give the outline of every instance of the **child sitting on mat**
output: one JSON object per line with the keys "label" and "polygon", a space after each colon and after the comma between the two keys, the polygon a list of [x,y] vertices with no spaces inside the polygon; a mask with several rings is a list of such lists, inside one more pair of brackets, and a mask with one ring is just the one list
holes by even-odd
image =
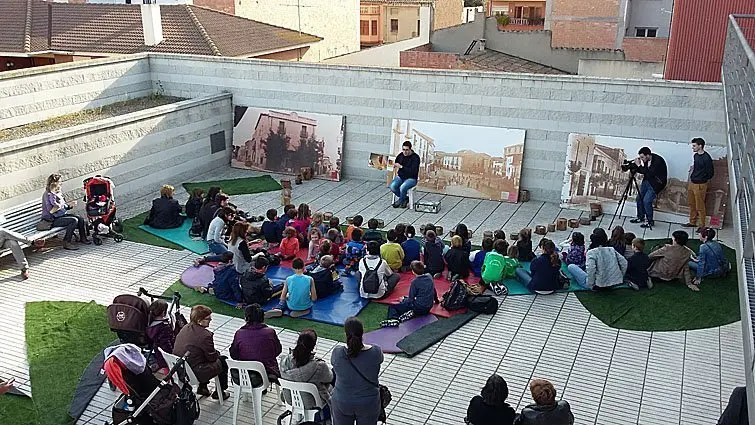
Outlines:
{"label": "child sitting on mat", "polygon": [[388,230],[387,236],[388,242],[384,244],[380,247],[380,254],[389,266],[393,272],[398,272],[402,266],[403,262],[404,254],[402,247],[397,241],[397,233],[395,229]]}
{"label": "child sitting on mat", "polygon": [[396,243],[401,244],[405,241],[406,241],[406,224],[400,223],[396,225],[394,229],[396,233]]}
{"label": "child sitting on mat", "polygon": [[213,269],[214,278],[208,289],[209,294],[216,296],[219,299],[234,304],[236,308],[241,309],[243,306],[243,296],[239,282],[239,275],[233,263],[234,254],[231,252],[221,253],[221,260],[217,266]]}
{"label": "child sitting on mat", "polygon": [[291,204],[284,205],[283,214],[278,218],[277,222],[279,229],[279,233],[283,234],[289,222],[293,218],[293,214],[289,215],[289,211],[295,211],[295,206]]}
{"label": "child sitting on mat", "polygon": [[291,224],[297,231],[297,237],[300,241],[300,245],[302,248],[308,246],[308,230],[311,223],[310,210],[308,205],[304,203],[299,205],[297,212],[296,217]]}
{"label": "child sitting on mat", "polygon": [[494,247],[494,240],[488,237],[484,237],[482,241],[481,249],[479,250],[473,251],[470,255],[471,268],[474,275],[480,277],[482,268],[486,257],[486,254],[492,251]]}
{"label": "child sitting on mat", "polygon": [[274,209],[268,209],[266,213],[266,220],[262,223],[261,228],[262,233],[264,237],[267,246],[272,247],[277,246],[281,242],[282,236],[282,232],[278,226],[276,219],[277,211]]}
{"label": "child sitting on mat", "polygon": [[265,313],[265,318],[281,317],[285,311],[290,311],[290,317],[295,318],[300,317],[310,313],[313,301],[317,300],[317,294],[314,279],[310,276],[304,275],[304,264],[303,260],[299,258],[295,258],[292,265],[295,274],[287,278],[284,284],[281,294],[280,301],[277,307]]}
{"label": "child sitting on mat", "polygon": [[451,281],[458,279],[466,279],[469,275],[470,266],[469,259],[469,252],[464,249],[464,245],[463,238],[458,235],[454,235],[451,239],[451,249],[446,252],[444,256],[448,269],[448,279]]}
{"label": "child sitting on mat", "polygon": [[309,226],[308,231],[309,232],[314,229],[318,229],[323,236],[327,230],[325,225],[323,222],[323,212],[315,212],[312,216],[312,221]]}
{"label": "child sitting on mat", "polygon": [[425,234],[424,242],[423,257],[424,265],[426,265],[426,272],[430,274],[435,278],[440,277],[445,268],[444,254],[445,244],[438,238],[433,230],[427,230]]}
{"label": "child sitting on mat", "polygon": [[339,218],[334,216],[329,220],[328,227],[328,232],[332,229],[336,230],[338,233],[339,237],[340,238],[334,242],[336,242],[342,245],[345,243],[345,239],[340,227],[340,222]]}
{"label": "child sitting on mat", "polygon": [[334,261],[338,262],[340,258],[341,252],[343,245],[343,237],[340,231],[336,228],[329,228],[327,235],[327,239],[330,243],[330,249],[329,254],[333,256]]}
{"label": "child sitting on mat", "polygon": [[307,262],[314,260],[316,255],[319,251],[319,248],[322,241],[323,236],[318,228],[311,228],[309,231],[309,244],[308,249]]}
{"label": "child sitting on mat", "polygon": [[388,315],[387,320],[380,323],[381,327],[397,327],[402,322],[409,320],[414,317],[427,315],[438,300],[437,294],[432,276],[426,272],[424,264],[419,261],[413,261],[410,266],[415,278],[412,280],[408,297],[404,297],[400,303],[389,306]]}
{"label": "child sitting on mat", "polygon": [[282,285],[276,285],[275,288],[265,274],[269,265],[269,259],[265,256],[258,256],[253,262],[251,270],[241,275],[239,279],[244,302],[248,305],[253,304],[258,304],[263,305],[269,301],[275,293],[282,289]]}
{"label": "child sitting on mat", "polygon": [[312,270],[306,273],[313,278],[317,295],[321,299],[341,290],[343,286],[338,280],[338,274],[336,270],[334,261],[332,256],[326,255],[319,259],[318,265]]}
{"label": "child sitting on mat", "polygon": [[487,253],[484,258],[484,262],[481,268],[481,283],[490,287],[496,295],[503,295],[507,288],[503,285],[504,273],[506,262],[505,257],[507,253],[508,244],[505,240],[499,239],[494,242],[494,250]]}
{"label": "child sitting on mat", "polygon": [[583,269],[585,269],[586,257],[586,250],[584,236],[581,232],[574,232],[571,237],[568,247],[562,251],[562,259],[567,265],[574,264]]}
{"label": "child sitting on mat", "polygon": [[355,215],[352,220],[352,224],[347,227],[345,235],[345,238],[347,242],[352,240],[352,234],[355,229],[360,229],[361,231],[361,227],[363,223],[363,217],[360,215]]}
{"label": "child sitting on mat", "polygon": [[366,249],[365,245],[362,241],[362,230],[359,228],[355,228],[351,233],[351,240],[345,245],[345,253],[343,263],[345,267],[344,274],[346,276],[350,276],[352,272],[357,271],[359,261],[366,255]]}
{"label": "child sitting on mat", "polygon": [[532,232],[530,228],[524,228],[520,230],[518,238],[516,244],[518,251],[519,257],[519,261],[526,262],[532,261],[536,257],[532,250],[532,243],[531,239],[532,235]]}
{"label": "child sitting on mat", "polygon": [[462,249],[469,255],[471,251],[471,246],[470,233],[467,226],[463,223],[459,223],[454,230],[453,235],[457,235],[461,237],[462,241]]}
{"label": "child sitting on mat", "polygon": [[404,272],[409,270],[411,262],[421,260],[421,245],[419,241],[415,239],[416,233],[414,226],[410,225],[406,227],[406,240],[401,245],[404,252],[404,256],[401,271]]}
{"label": "child sitting on mat", "polygon": [[516,278],[516,271],[521,265],[518,259],[518,250],[516,245],[510,245],[507,250],[507,254],[504,258],[504,265],[503,278]]}
{"label": "child sitting on mat", "polygon": [[615,249],[618,253],[626,258],[625,253],[628,247],[627,245],[632,245],[626,243],[626,239],[624,230],[622,226],[616,226],[611,233],[611,237],[609,241],[609,245]]}
{"label": "child sitting on mat", "polygon": [[293,227],[286,227],[284,233],[285,237],[283,239],[280,244],[280,252],[282,260],[286,260],[293,259],[297,254],[299,250],[299,242],[296,236],[297,232]]}
{"label": "child sitting on mat", "polygon": [[494,241],[500,239],[507,240],[507,238],[505,232],[502,230],[495,230],[493,233],[493,239]]}
{"label": "child sitting on mat", "polygon": [[555,248],[555,244],[548,239],[543,246],[543,253],[531,262],[529,273],[523,269],[517,269],[516,274],[517,279],[530,291],[543,295],[550,294],[563,287],[560,281],[560,274],[561,262]]}
{"label": "child sitting on mat", "polygon": [[631,248],[632,246],[633,241],[637,238],[635,234],[631,232],[626,232],[625,235],[625,239],[626,245],[628,249],[625,250],[624,257],[628,260],[634,255],[635,251],[635,250]]}
{"label": "child sitting on mat", "polygon": [[642,238],[635,238],[632,242],[631,246],[634,253],[627,261],[627,268],[624,283],[631,288],[635,290],[642,288],[653,289],[653,284],[648,275],[648,270],[650,266],[650,257],[644,252],[645,242]]}
{"label": "child sitting on mat", "polygon": [[377,220],[373,218],[368,220],[368,228],[363,237],[363,242],[368,243],[371,241],[376,241],[380,244],[383,244],[384,242],[382,235],[377,229],[379,224]]}

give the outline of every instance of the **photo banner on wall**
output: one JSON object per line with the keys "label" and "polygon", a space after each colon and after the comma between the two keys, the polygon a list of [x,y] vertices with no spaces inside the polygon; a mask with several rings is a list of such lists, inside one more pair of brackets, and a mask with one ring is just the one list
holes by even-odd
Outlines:
{"label": "photo banner on wall", "polygon": [[314,177],[337,181],[341,178],[345,117],[334,115],[276,110],[241,106],[235,106],[234,118],[232,167],[288,174],[298,174],[302,167],[312,167]]}
{"label": "photo banner on wall", "polygon": [[[689,221],[688,184],[694,158],[690,143],[686,143],[571,133],[569,137],[562,190],[562,207],[587,210],[590,202],[602,201],[604,213],[614,214],[631,175],[620,168],[624,160],[634,160],[638,155],[639,149],[646,146],[665,159],[668,170],[668,185],[657,197],[653,219],[675,223],[685,223]],[[706,195],[706,224],[713,227],[722,227],[729,194],[729,180],[726,147],[705,145],[705,151],[713,158],[714,178],[709,182]],[[636,190],[632,183],[632,191],[621,214],[626,217],[636,217]],[[637,184],[642,182],[642,174],[636,173]]]}
{"label": "photo banner on wall", "polygon": [[[412,142],[413,150],[420,158],[420,166],[418,190],[445,194],[510,202],[518,201],[525,137],[525,130],[429,122],[399,119],[393,119],[390,154],[391,160],[401,153],[402,144],[406,141]],[[389,172],[388,179],[392,179],[394,174]]]}

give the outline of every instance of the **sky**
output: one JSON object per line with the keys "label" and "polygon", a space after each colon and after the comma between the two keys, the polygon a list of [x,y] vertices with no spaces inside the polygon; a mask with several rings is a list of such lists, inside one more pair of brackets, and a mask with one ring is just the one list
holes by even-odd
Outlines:
{"label": "sky", "polygon": [[[316,136],[318,140],[325,139],[325,155],[329,157],[333,166],[338,158],[338,135],[341,130],[341,125],[343,117],[338,115],[328,115],[324,114],[294,111],[301,117],[311,118],[317,120]],[[234,146],[241,146],[248,140],[253,132],[259,116],[262,113],[267,113],[271,109],[249,107],[242,118],[234,129],[233,140]],[[278,112],[289,113],[293,111],[278,109],[272,109]]]}
{"label": "sky", "polygon": [[[486,153],[492,156],[503,156],[504,147],[512,145],[524,143],[525,130],[465,125],[428,122],[409,120],[412,128],[434,139],[435,151],[451,152],[451,153],[466,149],[481,153]],[[405,132],[407,120],[400,120],[401,128]],[[391,151],[396,151],[393,147],[393,142]]]}

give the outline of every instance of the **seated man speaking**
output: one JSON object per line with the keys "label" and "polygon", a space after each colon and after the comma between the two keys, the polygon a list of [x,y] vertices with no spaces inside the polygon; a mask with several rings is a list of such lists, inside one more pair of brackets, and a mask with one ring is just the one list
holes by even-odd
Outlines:
{"label": "seated man speaking", "polygon": [[632,223],[642,223],[641,228],[651,228],[654,226],[653,213],[653,203],[657,196],[665,187],[667,183],[667,166],[665,160],[659,155],[651,152],[650,148],[646,147],[642,147],[639,151],[639,157],[635,159],[635,163],[638,167],[636,172],[643,175],[643,180],[640,186],[636,202],[637,212],[637,218],[629,221]]}
{"label": "seated man speaking", "polygon": [[418,176],[420,164],[420,157],[416,153],[412,151],[412,147],[411,142],[405,141],[402,146],[402,153],[398,155],[395,160],[394,167],[398,172],[389,186],[390,190],[396,195],[397,199],[393,204],[393,208],[406,208],[408,204],[407,194],[409,190],[416,186],[418,181]]}

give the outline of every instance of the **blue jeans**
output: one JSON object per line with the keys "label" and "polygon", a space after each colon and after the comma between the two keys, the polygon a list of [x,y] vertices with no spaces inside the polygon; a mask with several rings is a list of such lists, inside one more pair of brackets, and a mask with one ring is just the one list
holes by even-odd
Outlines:
{"label": "blue jeans", "polygon": [[570,264],[567,266],[567,270],[571,275],[579,286],[589,289],[593,289],[587,286],[587,272],[575,264]]}
{"label": "blue jeans", "polygon": [[417,184],[417,179],[401,179],[400,177],[396,176],[390,184],[389,187],[390,189],[399,200],[399,203],[407,202],[407,194],[410,189],[414,188]]}
{"label": "blue jeans", "polygon": [[228,252],[227,247],[223,244],[212,242],[208,242],[208,248],[210,252],[217,255],[209,255],[204,257],[205,262],[218,262],[222,260],[221,254]]}
{"label": "blue jeans", "polygon": [[690,269],[693,271],[697,274],[699,273],[698,267],[698,263],[694,261],[689,261],[688,264]]}
{"label": "blue jeans", "polygon": [[644,179],[640,186],[640,191],[636,199],[637,214],[637,218],[641,220],[647,219],[648,224],[653,224],[653,203],[656,197],[656,193],[646,178]]}

